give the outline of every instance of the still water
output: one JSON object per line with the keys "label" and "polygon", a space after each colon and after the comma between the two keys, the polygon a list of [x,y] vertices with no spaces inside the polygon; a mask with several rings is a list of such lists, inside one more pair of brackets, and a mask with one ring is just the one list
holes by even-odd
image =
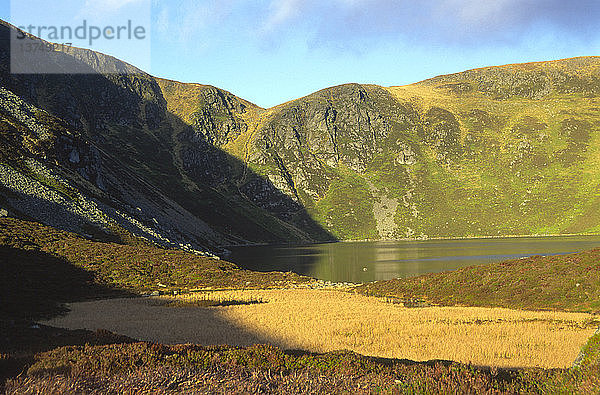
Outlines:
{"label": "still water", "polygon": [[262,271],[290,271],[328,281],[361,283],[370,281],[412,277],[427,273],[455,270],[461,267],[482,264],[535,255],[546,255],[563,254],[582,251],[600,246],[600,236],[554,236],[545,237],[451,240],[350,242],[296,246],[256,246],[231,248],[232,254],[228,259],[243,268]]}

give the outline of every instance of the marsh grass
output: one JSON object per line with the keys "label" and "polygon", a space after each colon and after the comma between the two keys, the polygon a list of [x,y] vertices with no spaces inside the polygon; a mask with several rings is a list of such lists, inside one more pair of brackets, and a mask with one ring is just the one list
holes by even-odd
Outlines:
{"label": "marsh grass", "polygon": [[[245,346],[264,342],[286,349],[294,349],[320,353],[341,350],[349,350],[368,356],[406,359],[415,361],[448,360],[481,366],[562,368],[571,366],[581,349],[598,325],[598,319],[592,314],[542,311],[522,311],[499,308],[437,307],[407,308],[384,299],[330,290],[289,289],[285,290],[256,290],[222,291],[145,299],[126,299],[72,304],[70,315],[51,321],[49,325],[73,328],[103,328],[132,337],[164,343],[195,343],[203,345],[226,344],[236,346]],[[174,306],[200,306],[183,310],[164,306]],[[115,316],[128,316],[127,320],[114,320]]]}
{"label": "marsh grass", "polygon": [[[218,310],[219,317],[264,338],[277,339],[281,347],[316,352],[325,352],[347,349],[366,355],[391,358],[404,358],[418,361],[441,359],[497,367],[537,367],[554,368],[570,366],[585,342],[593,333],[599,322],[590,314],[520,311],[498,308],[436,307],[406,308],[382,299],[372,298],[334,291],[294,290],[272,290],[264,291],[215,292],[211,297],[239,300],[259,299],[268,303],[229,307]],[[200,297],[185,295],[179,298],[190,302]]]}

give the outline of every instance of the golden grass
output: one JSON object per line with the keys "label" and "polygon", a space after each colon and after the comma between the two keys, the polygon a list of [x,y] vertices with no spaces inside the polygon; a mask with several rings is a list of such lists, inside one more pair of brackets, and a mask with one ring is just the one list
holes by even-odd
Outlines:
{"label": "golden grass", "polygon": [[[333,291],[288,290],[284,291],[240,291],[227,294],[232,299],[259,298],[269,303],[259,305],[230,307],[220,310],[220,316],[227,321],[248,329],[264,337],[280,339],[286,348],[295,348],[319,352],[347,349],[366,355],[417,360],[444,359],[481,365],[514,366],[565,367],[572,363],[580,348],[596,329],[590,326],[591,315],[550,312],[528,312],[503,309],[450,307],[446,308],[437,307],[410,309],[387,303],[377,299]],[[188,301],[199,296],[187,296]],[[222,292],[217,297],[226,297]]]}
{"label": "golden grass", "polygon": [[[296,289],[292,290],[221,291],[172,297],[162,297],[160,301],[149,299],[113,300],[73,304],[71,315],[51,321],[50,325],[92,329],[103,328],[141,339],[169,343],[227,344],[244,346],[258,342],[270,343],[283,348],[323,352],[346,349],[366,355],[414,360],[418,361],[440,359],[498,367],[537,367],[552,368],[567,367],[572,364],[582,346],[595,330],[592,315],[580,313],[544,312],[520,311],[496,308],[440,307],[408,308],[388,303],[381,299],[337,291]],[[164,303],[174,299],[179,305],[207,299],[244,301],[259,300],[267,303],[218,307],[165,307]]]}

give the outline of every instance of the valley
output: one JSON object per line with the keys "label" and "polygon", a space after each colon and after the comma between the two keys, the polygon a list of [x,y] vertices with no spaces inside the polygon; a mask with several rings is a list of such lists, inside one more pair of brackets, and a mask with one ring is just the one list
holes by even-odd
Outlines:
{"label": "valley", "polygon": [[[59,74],[18,74],[10,71],[10,36],[17,28],[0,20],[0,389],[9,393],[263,392],[272,393],[339,392],[363,393],[591,393],[600,391],[600,281],[600,254],[595,241],[600,230],[599,190],[600,186],[600,57],[585,57],[475,69],[398,87],[353,83],[335,86],[265,109],[214,86],[160,79],[113,57],[81,48],[57,49],[47,55]],[[326,278],[323,270],[333,270],[333,257],[317,272],[277,267],[277,254],[267,251],[249,271],[225,259],[239,248],[296,248],[295,259],[312,264],[319,254],[302,248],[339,241],[335,248],[362,245],[364,254],[376,255],[375,264],[356,254],[343,255],[341,267],[374,275]],[[453,258],[451,241],[490,241],[481,248],[485,261],[423,270],[412,263],[409,271],[398,273],[397,256],[380,251],[382,245],[405,242],[426,245],[429,254]],[[493,241],[504,241],[514,248],[518,240],[537,240],[541,237],[556,247],[537,251],[492,254]],[[570,236],[588,241],[585,248],[559,246]],[[66,73],[75,64],[81,74]]]}

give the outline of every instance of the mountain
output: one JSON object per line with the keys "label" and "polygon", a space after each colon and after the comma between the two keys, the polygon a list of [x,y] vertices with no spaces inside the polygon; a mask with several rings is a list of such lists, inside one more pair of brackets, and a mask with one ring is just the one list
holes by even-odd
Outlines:
{"label": "mountain", "polygon": [[[211,85],[181,83],[157,78],[107,55],[80,49],[50,54],[57,67],[76,64],[86,74],[10,74],[9,34],[14,27],[3,22],[0,27],[0,206],[11,214],[97,239],[130,243],[150,242],[164,246],[212,253],[227,245],[254,243],[309,242],[342,239],[384,239],[414,237],[490,236],[524,234],[590,233],[600,231],[599,193],[600,58],[591,57],[477,69],[398,87],[349,84],[329,88],[266,110]],[[100,75],[99,68],[114,72]]]}
{"label": "mountain", "polygon": [[408,86],[390,87],[350,84],[329,88],[265,111],[261,122],[250,126],[248,149],[242,157],[235,142],[222,145],[225,150],[238,157],[303,206],[327,230],[342,239],[521,235],[600,232],[600,105],[600,57],[585,57],[556,61],[491,67],[438,77]]}
{"label": "mountain", "polygon": [[[68,52],[54,51],[49,55],[57,68],[77,66],[81,74],[10,74],[10,32],[15,27],[2,23],[0,29],[0,204],[13,216],[36,220],[55,227],[100,239],[125,241],[140,238],[160,245],[199,251],[216,251],[221,245],[266,242],[304,242],[334,239],[313,222],[301,205],[277,190],[272,184],[249,169],[241,162],[214,145],[208,130],[218,132],[214,125],[260,109],[226,92],[212,87],[189,86],[190,95],[203,100],[199,127],[183,122],[167,103],[165,96],[177,97],[177,84],[159,80],[112,57],[76,48]],[[98,69],[115,71],[110,74],[99,74]]]}

